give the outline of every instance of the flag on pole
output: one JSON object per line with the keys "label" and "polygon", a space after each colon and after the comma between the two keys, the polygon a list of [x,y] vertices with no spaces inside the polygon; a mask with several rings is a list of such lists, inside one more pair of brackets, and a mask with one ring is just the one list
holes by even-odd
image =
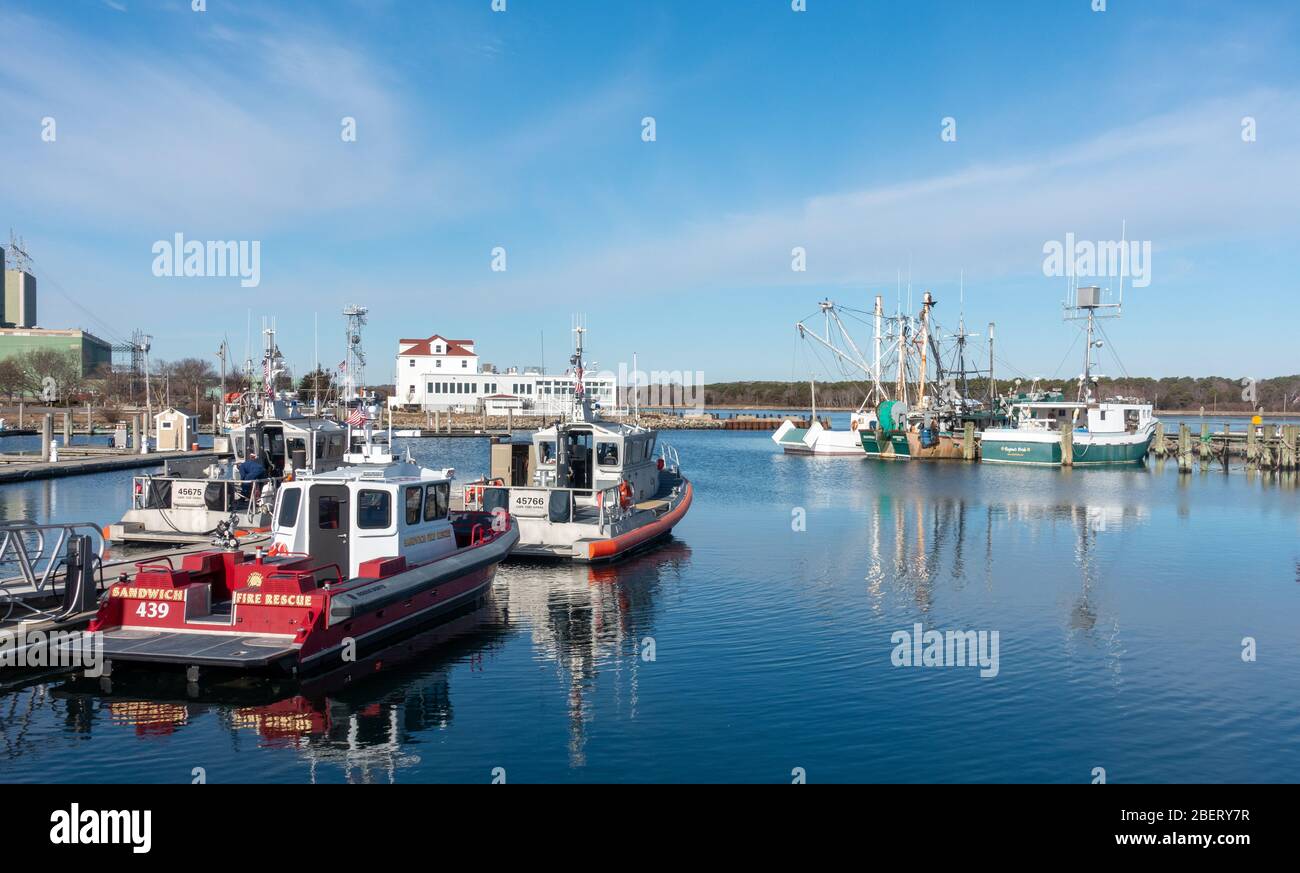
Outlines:
{"label": "flag on pole", "polygon": [[367,418],[360,406],[353,408],[346,421],[347,424],[354,427],[362,425]]}

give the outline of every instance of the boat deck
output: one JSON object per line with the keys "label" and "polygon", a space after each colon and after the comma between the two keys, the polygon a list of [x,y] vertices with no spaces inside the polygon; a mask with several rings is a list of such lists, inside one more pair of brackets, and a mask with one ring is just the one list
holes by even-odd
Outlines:
{"label": "boat deck", "polygon": [[297,649],[288,638],[254,635],[236,637],[214,634],[134,629],[120,629],[103,633],[103,658],[109,662],[117,659],[158,663],[183,664],[187,666],[213,666],[251,669],[267,667],[297,654]]}

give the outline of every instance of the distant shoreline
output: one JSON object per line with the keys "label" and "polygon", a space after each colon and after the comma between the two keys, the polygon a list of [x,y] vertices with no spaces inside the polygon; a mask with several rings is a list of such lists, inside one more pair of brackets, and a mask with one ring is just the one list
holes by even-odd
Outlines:
{"label": "distant shoreline", "polygon": [[[1266,411],[1260,412],[1247,410],[1241,411],[1228,410],[1216,411],[1206,410],[1203,417],[1249,417],[1255,415],[1277,418],[1300,418],[1300,411]],[[703,409],[732,410],[761,410],[765,411],[798,410],[799,407],[784,405],[747,404],[706,404]],[[1158,416],[1183,416],[1202,417],[1202,413],[1199,409],[1159,409],[1154,413]],[[859,407],[833,406],[818,406],[818,412],[855,412]]]}

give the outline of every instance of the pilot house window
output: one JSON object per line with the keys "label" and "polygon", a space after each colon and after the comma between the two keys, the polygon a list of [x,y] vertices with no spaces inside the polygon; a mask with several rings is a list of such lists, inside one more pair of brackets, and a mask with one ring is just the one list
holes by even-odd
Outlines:
{"label": "pilot house window", "polygon": [[288,488],[281,491],[280,504],[277,525],[282,528],[292,528],[296,524],[302,493],[301,488]]}
{"label": "pilot house window", "polygon": [[449,483],[439,483],[426,486],[425,490],[424,521],[431,521],[447,517],[449,500]]}
{"label": "pilot house window", "polygon": [[391,522],[391,495],[386,491],[365,489],[359,492],[357,504],[357,523],[359,528],[366,529],[381,529],[389,527]]}
{"label": "pilot house window", "polygon": [[422,490],[419,486],[407,487],[405,493],[405,519],[407,525],[415,525],[420,522],[422,499]]}
{"label": "pilot house window", "polygon": [[618,447],[617,443],[611,442],[601,442],[597,444],[597,461],[599,465],[606,466],[614,466],[618,464]]}

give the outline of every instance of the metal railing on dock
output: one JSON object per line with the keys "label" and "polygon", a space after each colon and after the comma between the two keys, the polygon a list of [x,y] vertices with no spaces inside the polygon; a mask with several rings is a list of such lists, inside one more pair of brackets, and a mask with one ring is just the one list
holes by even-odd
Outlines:
{"label": "metal railing on dock", "polygon": [[69,543],[76,537],[88,537],[99,545],[91,549],[91,559],[98,563],[102,561],[105,546],[102,532],[97,524],[89,522],[41,524],[27,521],[0,521],[0,593],[8,600],[32,600],[59,597],[65,579],[64,564]]}

